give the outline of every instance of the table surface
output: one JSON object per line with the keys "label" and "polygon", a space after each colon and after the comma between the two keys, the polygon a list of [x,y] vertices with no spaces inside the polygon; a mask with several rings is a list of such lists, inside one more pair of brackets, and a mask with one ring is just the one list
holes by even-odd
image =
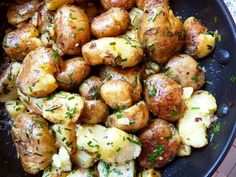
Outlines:
{"label": "table surface", "polygon": [[[216,172],[212,177],[236,177],[236,139],[235,139],[233,144],[231,148],[226,157]],[[236,0],[224,0],[232,15],[236,23]]]}

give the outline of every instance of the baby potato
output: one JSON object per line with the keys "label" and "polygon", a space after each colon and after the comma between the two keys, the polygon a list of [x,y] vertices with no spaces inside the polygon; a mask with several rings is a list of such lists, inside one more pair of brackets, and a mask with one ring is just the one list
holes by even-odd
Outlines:
{"label": "baby potato", "polygon": [[90,169],[79,168],[79,169],[71,171],[68,175],[67,177],[98,177],[97,173],[94,169],[88,168]]}
{"label": "baby potato", "polygon": [[55,135],[56,141],[56,145],[58,148],[63,147],[67,150],[70,155],[74,154],[75,153],[77,149],[76,144],[76,134],[75,127],[76,129],[76,124],[66,124],[68,125],[60,124],[54,124],[52,127],[52,129]]}
{"label": "baby potato", "polygon": [[7,112],[13,119],[21,113],[26,111],[26,108],[21,101],[17,100],[9,100],[11,101],[7,101],[5,104],[5,107]]}
{"label": "baby potato", "polygon": [[46,2],[45,3],[48,10],[55,10],[61,6],[66,3],[72,3],[75,1],[73,0],[45,0]]}
{"label": "baby potato", "polygon": [[57,10],[57,12],[55,16],[55,22],[56,38],[56,42],[65,54],[72,55],[80,55],[81,53],[81,49],[84,44],[90,41],[90,30],[89,21],[87,16],[82,9],[74,5],[65,4]]}
{"label": "baby potato", "polygon": [[207,33],[207,28],[199,21],[194,17],[190,17],[184,21],[184,26],[186,33],[186,42],[184,52],[189,55],[192,56],[197,59],[200,58],[202,58],[208,55],[214,50],[215,46],[215,39],[217,35],[216,31],[213,36]]}
{"label": "baby potato", "polygon": [[105,121],[109,115],[109,107],[103,101],[99,100],[84,100],[84,107],[82,112],[81,117],[80,119],[82,123],[93,124],[102,123],[100,122],[105,122]]}
{"label": "baby potato", "polygon": [[142,79],[147,79],[148,76],[159,73],[160,71],[160,66],[156,63],[152,61],[147,61],[142,65],[141,70],[141,75]]}
{"label": "baby potato", "polygon": [[135,1],[137,0],[121,0],[123,1],[119,0],[100,0],[100,1],[102,5],[105,9],[109,9],[113,7],[117,7],[125,9],[130,9],[135,5]]}
{"label": "baby potato", "polygon": [[66,124],[73,123],[77,122],[77,121],[81,114],[84,107],[84,102],[82,98],[77,94],[66,92],[61,91],[53,95],[47,100],[43,103],[43,117],[49,121],[55,124]]}
{"label": "baby potato", "polygon": [[149,170],[145,170],[139,173],[138,177],[161,177],[161,176],[160,172],[155,170],[156,169],[147,169]]}
{"label": "baby potato", "polygon": [[40,47],[35,50],[30,52],[25,58],[23,62],[23,67],[18,75],[17,80],[17,85],[18,87],[25,95],[33,97],[43,97],[48,95],[54,91],[55,91],[58,86],[55,78],[54,77],[55,73],[58,72],[58,66],[60,63],[61,58],[58,55],[56,51],[50,48],[42,47]]}
{"label": "baby potato", "polygon": [[23,60],[26,55],[31,51],[42,45],[41,40],[38,38],[39,34],[37,30],[33,25],[29,23],[7,34],[6,35],[3,40],[3,44],[2,45],[5,52],[12,60]]}
{"label": "baby potato", "polygon": [[49,166],[52,160],[52,156],[56,151],[55,141],[53,136],[50,132],[46,121],[41,117],[35,114],[24,112],[15,117],[13,122],[12,131],[13,139],[23,167],[26,172],[31,174],[35,174],[41,170],[44,170],[48,166]]}
{"label": "baby potato", "polygon": [[95,99],[100,98],[100,89],[103,83],[102,84],[102,79],[100,77],[96,76],[91,76],[82,83],[79,88],[79,94],[84,98],[88,100],[92,100]]}
{"label": "baby potato", "polygon": [[185,34],[183,26],[181,21],[179,17],[175,17],[170,9],[168,5],[168,0],[161,1],[154,1],[151,5],[145,6],[143,15],[138,32],[139,39],[141,43],[146,49],[151,59],[156,62],[161,64],[165,63],[173,56],[177,53],[180,52],[183,45],[185,41]]}
{"label": "baby potato", "polygon": [[128,28],[128,27],[130,20],[129,14],[126,10],[119,8],[112,8],[110,9],[104,13],[93,19],[91,26],[92,33],[96,38],[109,37],[114,37],[119,35],[125,32]]}
{"label": "baby potato", "polygon": [[182,97],[183,93],[183,90],[180,85],[179,85],[173,80],[162,74],[154,74],[156,75],[149,76],[146,81],[144,95],[145,93],[145,100],[151,112],[156,116],[157,116],[162,119],[169,121],[174,122],[181,118],[183,114],[185,109],[185,105],[184,101]]}
{"label": "baby potato", "polygon": [[73,153],[72,160],[73,164],[80,168],[88,168],[92,166],[94,162],[95,158],[89,154],[85,151],[83,150],[77,149],[77,151],[74,155]]}
{"label": "baby potato", "polygon": [[34,113],[40,115],[42,115],[43,102],[47,100],[47,97],[38,98],[30,97],[26,95],[22,92],[21,93],[20,89],[17,89],[17,91],[20,101],[22,102],[29,112]]}
{"label": "baby potato", "polygon": [[40,0],[32,0],[27,2],[25,2],[21,4],[13,3],[12,2],[8,10],[7,14],[8,22],[13,25],[16,25],[27,20],[28,19],[32,17],[35,12],[36,12],[40,5]]}
{"label": "baby potato", "polygon": [[191,56],[184,54],[183,54],[172,57],[166,65],[166,70],[165,74],[169,77],[174,80],[183,87],[191,87],[195,90],[198,90],[204,85],[205,81],[205,74],[198,65],[197,61],[195,61]]}
{"label": "baby potato", "polygon": [[143,51],[139,43],[136,41],[131,40],[126,38],[116,37],[105,37],[107,38],[102,38],[95,40],[92,41],[86,44],[82,47],[82,52],[83,56],[89,65],[96,65],[103,64],[117,66],[128,67],[132,67],[138,64],[142,59],[143,55]]}
{"label": "baby potato", "polygon": [[5,102],[9,100],[13,100],[18,98],[17,92],[16,79],[16,78],[22,67],[21,63],[13,62],[8,67],[2,74],[0,78],[0,102]]}
{"label": "baby potato", "polygon": [[123,163],[127,161],[132,160],[138,157],[140,153],[141,149],[141,145],[136,136],[127,133],[119,129],[113,127],[111,128],[107,128],[103,126],[99,125],[78,125],[77,132],[77,147],[84,150],[90,154],[94,157],[99,160],[99,159],[102,160],[107,163]]}
{"label": "baby potato", "polygon": [[110,127],[115,127],[127,132],[130,131],[135,131],[141,129],[147,125],[149,118],[149,111],[146,105],[143,101],[141,101],[129,108],[124,110],[119,110],[108,117],[107,122],[106,120],[106,125]]}
{"label": "baby potato", "polygon": [[58,154],[54,154],[52,158],[53,162],[52,161],[52,166],[57,168],[58,169],[62,169],[60,170],[64,171],[68,172],[72,170],[72,164],[70,160],[70,157],[67,151],[64,147],[60,147]]}
{"label": "baby potato", "polygon": [[107,66],[103,68],[102,69],[100,72],[100,76],[107,81],[108,80],[112,79],[113,80],[123,80],[127,82],[132,85],[133,89],[132,88],[132,93],[131,95],[134,102],[140,101],[141,99],[142,87],[140,79],[140,72],[139,68],[123,69],[119,67],[113,67]]}
{"label": "baby potato", "polygon": [[49,166],[49,167],[45,169],[43,174],[42,177],[67,177],[68,173],[69,172],[62,172],[61,169],[56,168],[51,166]]}
{"label": "baby potato", "polygon": [[97,168],[98,168],[98,172],[100,177],[116,177],[120,176],[127,177],[135,177],[135,164],[133,160],[131,161],[129,161],[123,164],[108,164],[102,161],[99,162]]}
{"label": "baby potato", "polygon": [[176,156],[180,146],[181,140],[181,139],[177,130],[173,125],[161,119],[155,119],[150,125],[143,130],[141,132],[139,136],[138,136],[140,140],[142,143],[142,149],[141,153],[139,157],[139,162],[142,167],[147,168],[159,168],[165,165],[174,159],[175,155]]}
{"label": "baby potato", "polygon": [[121,80],[109,80],[104,84],[102,85],[101,90],[100,92],[101,96],[107,105],[108,104],[111,108],[116,109],[122,109],[130,107],[133,103],[132,94],[132,85],[125,81]]}
{"label": "baby potato", "polygon": [[138,29],[140,26],[141,20],[144,12],[143,11],[139,9],[134,7],[134,9],[133,7],[129,13],[130,16],[130,20],[131,18],[129,29]]}
{"label": "baby potato", "polygon": [[178,130],[184,144],[191,146],[195,148],[199,148],[203,147],[208,144],[207,135],[206,131],[210,126],[213,121],[213,117],[214,113],[217,109],[217,105],[214,96],[207,91],[205,91],[201,90],[201,91],[194,92],[194,93],[191,98],[189,98],[186,102],[186,110],[184,113],[183,117],[179,120],[178,125]]}
{"label": "baby potato", "polygon": [[75,57],[77,58],[70,59],[63,62],[60,66],[60,72],[56,75],[56,79],[60,89],[65,90],[72,90],[76,88],[78,88],[79,84],[90,74],[90,67],[85,61],[82,57]]}

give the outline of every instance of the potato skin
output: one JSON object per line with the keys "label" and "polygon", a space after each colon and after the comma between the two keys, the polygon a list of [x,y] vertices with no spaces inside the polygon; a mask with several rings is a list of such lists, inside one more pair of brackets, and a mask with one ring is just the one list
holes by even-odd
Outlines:
{"label": "potato skin", "polygon": [[103,101],[99,100],[84,100],[84,106],[80,119],[82,123],[93,124],[102,123],[100,122],[105,122],[106,119],[109,115],[109,109],[107,105]]}
{"label": "potato skin", "polygon": [[119,80],[108,80],[103,86],[102,84],[101,90],[100,92],[101,96],[107,105],[108,104],[111,108],[116,109],[122,109],[130,107],[133,103],[132,96],[131,97],[132,89],[132,85],[125,81]]}
{"label": "potato skin", "polygon": [[58,70],[58,66],[60,63],[61,58],[57,55],[54,50],[50,48],[40,47],[35,50],[30,52],[26,57],[23,62],[23,67],[18,76],[16,81],[19,89],[25,94],[32,97],[43,97],[48,95],[54,91],[58,86],[54,77],[54,76]]}
{"label": "potato skin", "polygon": [[156,75],[149,76],[146,81],[144,95],[145,93],[145,100],[151,112],[156,116],[157,116],[162,119],[173,122],[178,120],[178,119],[182,117],[185,107],[184,100],[182,99],[183,91],[180,85],[179,85],[173,80],[162,74],[154,74]]}
{"label": "potato skin", "polygon": [[171,78],[181,85],[183,87],[192,87],[194,90],[198,90],[204,85],[205,81],[205,74],[198,65],[198,64],[191,56],[184,54],[183,54],[172,57],[166,65],[166,74]]}
{"label": "potato skin", "polygon": [[34,12],[36,12],[40,5],[40,1],[38,0],[33,0],[31,1],[22,3],[24,4],[20,4],[12,3],[9,8],[7,14],[8,22],[13,25],[16,25],[24,21],[25,21],[33,16]]}
{"label": "potato skin", "polygon": [[106,125],[110,127],[115,127],[127,132],[131,131],[135,131],[140,129],[146,126],[148,122],[149,118],[149,112],[148,108],[144,102],[142,101],[141,101],[129,108],[121,111],[122,110],[120,110],[109,116],[106,122]]}
{"label": "potato skin", "polygon": [[56,149],[55,142],[53,135],[49,131],[47,123],[43,118],[35,114],[24,112],[17,116],[14,120],[12,128],[12,133],[14,141],[17,151],[20,156],[21,163],[24,169],[27,173],[34,174],[41,170],[45,169],[49,165],[51,164],[52,159],[52,155],[56,153]]}
{"label": "potato skin", "polygon": [[41,40],[37,38],[39,35],[38,31],[37,30],[33,25],[29,23],[5,35],[3,42],[3,48],[7,55],[14,60],[23,60],[26,55],[31,51],[35,49],[40,46],[42,45]]}
{"label": "potato skin", "polygon": [[104,13],[93,19],[91,26],[92,33],[96,38],[109,37],[114,37],[119,35],[123,33],[127,30],[130,20],[129,13],[123,9],[119,8],[112,8],[110,9]]}
{"label": "potato skin", "polygon": [[92,100],[100,98],[100,91],[102,84],[103,86],[102,78],[101,78],[97,76],[91,76],[82,83],[79,88],[79,94],[84,98],[88,100]]}
{"label": "potato skin", "polygon": [[[159,168],[167,164],[168,163],[173,160],[177,153],[180,146],[181,140],[181,139],[175,127],[171,124],[163,120],[159,119],[155,119],[150,125],[141,131],[138,137],[142,143],[142,150],[140,156],[138,157],[140,165],[143,167],[148,168]],[[160,153],[155,155],[155,150],[159,151],[158,150],[157,147],[162,148],[164,150]]]}
{"label": "potato skin", "polygon": [[46,2],[45,3],[48,10],[55,10],[61,6],[66,3],[72,3],[75,1],[73,0],[45,0]]}
{"label": "potato skin", "polygon": [[[173,15],[173,12],[169,8],[168,4],[168,0],[163,0],[145,7],[144,12],[138,32],[139,39],[141,43],[147,50],[149,55],[152,60],[158,63],[165,63],[174,55],[180,51],[184,43],[185,35],[183,26],[181,20]],[[170,23],[165,23],[168,21]]]}
{"label": "potato skin", "polygon": [[90,74],[90,67],[81,56],[76,58],[70,59],[63,62],[60,66],[60,72],[56,75],[56,79],[60,89],[65,90],[72,90],[78,88],[79,84]]}
{"label": "potato skin", "polygon": [[131,40],[127,38],[115,37],[105,37],[95,40],[91,41],[83,46],[82,48],[82,52],[83,56],[89,65],[96,65],[103,64],[117,66],[128,67],[132,67],[138,64],[142,59],[143,55],[143,51],[139,43],[136,41]]}
{"label": "potato skin", "polygon": [[82,46],[89,41],[90,41],[90,30],[89,21],[87,16],[82,9],[74,5],[71,5],[65,4],[57,10],[57,12],[55,16],[55,22],[56,38],[56,42],[65,54],[72,55],[80,55]]}
{"label": "potato skin", "polygon": [[109,9],[113,7],[117,7],[125,9],[131,9],[135,4],[135,0],[100,0],[100,1],[102,5],[105,9]]}

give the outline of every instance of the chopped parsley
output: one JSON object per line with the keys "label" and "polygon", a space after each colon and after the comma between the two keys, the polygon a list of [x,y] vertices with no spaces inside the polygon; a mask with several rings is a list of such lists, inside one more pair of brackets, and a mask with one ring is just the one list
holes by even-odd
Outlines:
{"label": "chopped parsley", "polygon": [[216,122],[218,123],[215,123],[213,130],[214,133],[219,133],[221,129],[221,125],[220,122]]}
{"label": "chopped parsley", "polygon": [[122,117],[122,110],[118,110],[115,114],[117,118],[118,119]]}
{"label": "chopped parsley", "polygon": [[148,90],[148,93],[151,98],[155,96],[157,92],[157,89],[155,87],[151,86]]}
{"label": "chopped parsley", "polygon": [[153,153],[149,154],[147,154],[147,160],[152,163],[156,162],[157,158],[165,152],[165,147],[162,145],[157,145],[154,150]]}
{"label": "chopped parsley", "polygon": [[127,137],[127,141],[128,140],[132,143],[134,144],[141,145],[141,142],[140,142],[129,137]]}
{"label": "chopped parsley", "polygon": [[196,76],[192,77],[191,80],[192,80],[196,83],[200,82],[199,81],[199,78]]}
{"label": "chopped parsley", "polygon": [[112,45],[116,45],[116,42],[111,42],[108,44]]}
{"label": "chopped parsley", "polygon": [[201,108],[199,107],[191,107],[191,110],[199,110]]}
{"label": "chopped parsley", "polygon": [[173,109],[172,112],[173,117],[176,117],[174,118],[178,117],[179,113],[176,109]]}

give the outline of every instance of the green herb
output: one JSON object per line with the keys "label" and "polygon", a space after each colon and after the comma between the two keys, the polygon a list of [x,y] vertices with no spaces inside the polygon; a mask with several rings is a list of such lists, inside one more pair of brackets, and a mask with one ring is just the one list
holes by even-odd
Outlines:
{"label": "green herb", "polygon": [[122,110],[118,110],[115,114],[117,118],[118,119],[122,117]]}
{"label": "green herb", "polygon": [[116,152],[119,152],[121,149],[121,147],[120,147],[116,149]]}
{"label": "green herb", "polygon": [[215,32],[213,31],[208,31],[207,33],[210,35],[214,36]]}
{"label": "green herb", "polygon": [[94,142],[90,141],[87,143],[89,147],[94,147],[99,148],[99,145],[98,144],[94,144],[92,143]]}
{"label": "green herb", "polygon": [[151,86],[148,90],[149,95],[151,98],[155,96],[157,92],[157,89],[153,86]]}
{"label": "green herb", "polygon": [[74,18],[72,12],[70,12],[69,15],[72,20],[76,20],[77,18],[75,16]]}
{"label": "green herb", "polygon": [[72,96],[68,98],[68,100],[72,100],[76,97]]}
{"label": "green herb", "polygon": [[14,110],[18,111],[21,110],[21,109],[22,108],[18,107]]}
{"label": "green herb", "polygon": [[15,43],[15,48],[18,48],[19,47],[19,43]]}
{"label": "green herb", "polygon": [[82,28],[78,28],[78,31],[84,31],[84,28],[80,27]]}
{"label": "green herb", "polygon": [[144,41],[148,41],[148,39],[144,34],[143,39]]}
{"label": "green herb", "polygon": [[196,83],[200,82],[199,81],[199,78],[196,76],[192,77],[191,80],[192,80]]}
{"label": "green herb", "polygon": [[147,46],[151,48],[155,47],[155,46],[158,42],[159,41],[156,41],[149,43]]}
{"label": "green herb", "polygon": [[127,137],[127,141],[128,139],[131,143],[135,144],[140,145],[142,144],[140,142],[129,137]]}
{"label": "green herb", "polygon": [[29,90],[32,94],[33,90],[32,87],[29,87]]}
{"label": "green herb", "polygon": [[152,154],[147,154],[147,160],[152,163],[156,162],[157,158],[164,153],[165,149],[163,145],[157,145],[154,150]]}
{"label": "green herb", "polygon": [[176,109],[173,109],[172,112],[173,117],[176,117],[174,118],[178,117],[179,113]]}
{"label": "green herb", "polygon": [[52,51],[52,57],[57,63],[58,65],[60,62],[60,58],[58,57],[59,55],[58,56],[58,51],[54,49]]}
{"label": "green herb", "polygon": [[116,42],[111,42],[108,44],[112,45],[116,45]]}
{"label": "green herb", "polygon": [[221,125],[220,122],[218,122],[214,125],[213,132],[215,133],[219,133],[221,129]]}
{"label": "green herb", "polygon": [[218,35],[218,42],[221,42],[222,41],[222,37],[219,33]]}
{"label": "green herb", "polygon": [[236,76],[231,76],[229,80],[231,83],[235,84],[236,82]]}
{"label": "green herb", "polygon": [[191,107],[191,110],[199,110],[201,108],[199,107]]}
{"label": "green herb", "polygon": [[66,113],[65,118],[72,118],[76,112],[76,107],[73,108],[69,111],[65,113],[65,115]]}

